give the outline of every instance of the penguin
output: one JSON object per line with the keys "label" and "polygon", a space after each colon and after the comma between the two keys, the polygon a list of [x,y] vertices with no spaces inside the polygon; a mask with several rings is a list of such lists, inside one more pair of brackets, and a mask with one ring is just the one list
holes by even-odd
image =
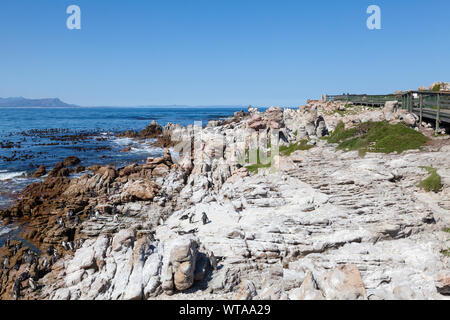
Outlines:
{"label": "penguin", "polygon": [[95,218],[98,219],[99,219],[100,215],[99,211],[95,211]]}
{"label": "penguin", "polygon": [[32,254],[31,255],[29,263],[29,266],[32,266],[37,260],[37,259],[36,255]]}
{"label": "penguin", "polygon": [[47,248],[46,252],[48,256],[50,256],[54,254],[54,249],[53,245],[51,245]]}
{"label": "penguin", "polygon": [[68,250],[68,247],[65,241],[62,241],[62,247],[65,249],[63,250]]}
{"label": "penguin", "polygon": [[194,223],[193,219],[194,217],[194,213],[192,213],[189,217],[189,223],[192,224]]}
{"label": "penguin", "polygon": [[78,247],[81,248],[84,242],[84,239],[80,238],[79,240],[78,238]]}
{"label": "penguin", "polygon": [[8,236],[5,242],[6,249],[7,248],[11,247],[10,246],[11,239],[10,236]]}
{"label": "penguin", "polygon": [[187,220],[189,217],[187,214],[182,216],[181,215],[180,220]]}
{"label": "penguin", "polygon": [[77,215],[75,216],[74,225],[77,226],[79,225],[81,221],[79,215]]}
{"label": "penguin", "polygon": [[71,210],[69,210],[66,215],[68,221],[69,220],[71,219],[73,215],[73,211]]}
{"label": "penguin", "polygon": [[74,247],[72,242],[68,242],[67,244],[68,248],[72,251],[74,250]]}
{"label": "penguin", "polygon": [[113,222],[117,223],[118,221],[118,216],[116,213],[113,218]]}
{"label": "penguin", "polygon": [[59,217],[58,221],[58,225],[63,228],[65,228],[65,224],[63,218],[61,217]]}
{"label": "penguin", "polygon": [[15,270],[19,270],[21,265],[21,261],[19,259],[14,266],[13,269]]}
{"label": "penguin", "polygon": [[214,271],[217,271],[217,260],[212,251],[209,251],[208,254],[209,261],[211,266]]}
{"label": "penguin", "polygon": [[9,258],[7,257],[6,256],[3,260],[2,267],[3,265],[3,269],[7,269],[7,268],[9,264]]}
{"label": "penguin", "polygon": [[14,282],[13,291],[13,298],[16,300],[18,300],[20,296],[21,284],[21,283],[16,280],[15,284]]}
{"label": "penguin", "polygon": [[37,285],[33,278],[31,276],[29,279],[29,285],[32,291],[35,291],[37,289]]}
{"label": "penguin", "polygon": [[14,245],[14,249],[13,251],[14,255],[21,249],[22,245],[22,243],[20,242],[18,243],[16,243],[15,247]]}
{"label": "penguin", "polygon": [[29,271],[28,270],[19,275],[18,280],[20,282],[22,282],[26,280],[31,276]]}
{"label": "penguin", "polygon": [[209,218],[208,217],[204,211],[202,214],[202,219],[203,225],[204,225],[210,222]]}
{"label": "penguin", "polygon": [[59,255],[57,251],[55,249],[53,255],[50,260],[50,265],[54,265],[57,261],[59,259]]}
{"label": "penguin", "polygon": [[146,245],[143,245],[140,249],[140,260],[143,262],[145,262],[146,252],[147,252]]}
{"label": "penguin", "polygon": [[47,257],[44,257],[42,264],[42,269],[46,270],[44,269],[46,269],[48,265],[48,261]]}

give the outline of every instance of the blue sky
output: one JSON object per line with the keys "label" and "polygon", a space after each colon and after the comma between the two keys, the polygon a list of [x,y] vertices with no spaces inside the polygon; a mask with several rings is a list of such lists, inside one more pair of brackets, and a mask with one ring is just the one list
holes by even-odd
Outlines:
{"label": "blue sky", "polygon": [[[417,1],[413,0],[366,1],[234,0],[128,0],[1,0],[0,8],[0,97],[23,96],[31,98],[58,97],[67,102],[82,105],[126,106],[143,105],[268,105],[296,106],[304,104],[307,98],[319,98],[322,93],[385,93],[400,89],[415,89],[422,85],[429,85],[435,81],[449,81],[450,69],[450,0]],[[382,30],[369,31],[366,26],[366,8],[372,4],[380,6],[382,15]],[[73,4],[80,6],[82,13],[82,30],[68,30],[66,26],[66,8]]]}

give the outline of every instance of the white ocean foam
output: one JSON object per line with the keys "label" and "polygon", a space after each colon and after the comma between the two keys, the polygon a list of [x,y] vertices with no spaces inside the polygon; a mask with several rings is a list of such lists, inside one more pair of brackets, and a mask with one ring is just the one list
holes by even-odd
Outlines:
{"label": "white ocean foam", "polygon": [[0,236],[6,235],[12,231],[14,230],[14,228],[8,227],[0,227]]}
{"label": "white ocean foam", "polygon": [[127,146],[133,144],[133,139],[129,138],[116,138],[112,140],[113,142],[122,146]]}
{"label": "white ocean foam", "polygon": [[154,147],[146,145],[138,145],[140,146],[132,147],[130,152],[135,153],[146,153],[153,154],[155,155],[164,153],[164,149],[158,147]]}
{"label": "white ocean foam", "polygon": [[10,180],[14,178],[23,176],[26,173],[24,172],[8,172],[4,170],[3,170],[1,171],[0,172],[0,181],[3,181]]}

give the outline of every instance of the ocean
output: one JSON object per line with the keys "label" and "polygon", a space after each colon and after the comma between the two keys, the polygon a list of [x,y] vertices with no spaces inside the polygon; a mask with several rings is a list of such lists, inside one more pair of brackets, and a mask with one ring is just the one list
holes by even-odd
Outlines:
{"label": "ocean", "polygon": [[[6,208],[20,191],[29,184],[41,180],[31,178],[30,174],[36,170],[40,165],[45,165],[49,170],[57,163],[69,156],[76,156],[82,161],[81,166],[88,167],[93,164],[123,166],[133,162],[140,162],[151,156],[160,156],[164,150],[150,146],[148,141],[137,141],[127,138],[117,138],[115,134],[129,130],[143,130],[153,119],[162,126],[170,122],[185,125],[194,124],[194,121],[201,121],[205,126],[209,120],[225,118],[232,115],[237,111],[247,109],[239,107],[129,107],[97,107],[93,108],[0,108],[0,208]],[[131,152],[119,152],[127,147],[131,147]]]}

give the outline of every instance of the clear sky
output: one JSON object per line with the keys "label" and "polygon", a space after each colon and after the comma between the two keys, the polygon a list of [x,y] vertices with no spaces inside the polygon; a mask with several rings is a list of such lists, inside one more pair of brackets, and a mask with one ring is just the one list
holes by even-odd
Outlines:
{"label": "clear sky", "polygon": [[[429,85],[435,81],[450,81],[450,0],[417,1],[413,0],[344,0],[340,1],[262,0],[127,0],[0,0],[0,97],[23,96],[30,98],[58,97],[66,102],[82,105],[124,106],[145,105],[219,105],[297,106],[305,103],[306,98],[319,98],[322,93],[385,93],[400,89],[416,89],[422,85]],[[367,8],[371,3],[381,7],[382,30],[369,31],[366,26]],[[82,30],[68,30],[66,8],[73,4],[80,6],[82,14]]]}

